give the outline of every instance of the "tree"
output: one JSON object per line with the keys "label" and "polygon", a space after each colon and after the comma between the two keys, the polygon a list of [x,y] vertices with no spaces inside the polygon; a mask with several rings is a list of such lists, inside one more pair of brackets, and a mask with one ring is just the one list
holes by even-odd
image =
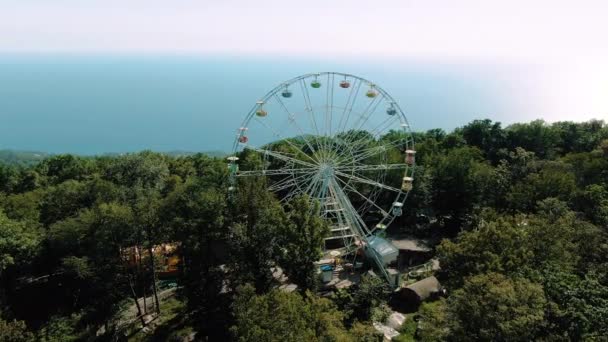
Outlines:
{"label": "tree", "polygon": [[576,206],[580,211],[585,213],[588,219],[599,226],[608,226],[608,190],[606,186],[599,184],[591,184],[584,188],[582,192],[580,192],[576,199]]}
{"label": "tree", "polygon": [[132,187],[136,185],[146,188],[152,188],[161,189],[164,185],[165,180],[169,174],[169,170],[166,161],[166,157],[160,154],[147,151],[135,154],[128,154],[120,158],[113,161],[105,170],[105,178],[112,181],[117,184]]}
{"label": "tree", "polygon": [[9,195],[0,200],[0,205],[4,210],[6,215],[10,218],[14,220],[27,221],[34,224],[38,223],[40,214],[39,209],[39,204],[41,199],[44,194],[42,190],[36,190],[23,193]]}
{"label": "tree", "polygon": [[595,120],[589,120],[591,121],[578,123],[566,121],[567,122],[556,122],[551,125],[551,128],[559,138],[557,142],[557,150],[562,154],[575,152],[576,153],[588,151],[592,150],[604,136],[603,128],[605,125],[603,121]]}
{"label": "tree", "polygon": [[224,247],[228,239],[228,231],[224,223],[224,215],[226,208],[226,199],[223,193],[213,188],[206,188],[202,182],[191,177],[184,184],[180,184],[173,192],[169,193],[160,210],[162,216],[173,218],[168,223],[175,233],[175,237],[180,244],[180,251],[183,258],[182,272],[180,281],[183,286],[188,308],[194,315],[198,324],[196,328],[202,336],[207,336],[217,338],[225,338],[224,331],[228,312],[222,307],[226,305],[222,291],[226,284],[225,280],[226,276],[225,268],[221,266],[226,260]]}
{"label": "tree", "polygon": [[318,215],[319,211],[319,204],[316,202],[311,202],[309,198],[301,196],[292,200],[289,205],[288,212],[288,224],[280,228],[279,231],[281,242],[280,244],[282,251],[279,262],[290,280],[297,285],[301,291],[315,289],[317,284],[317,280],[314,263],[322,257],[322,250],[324,239],[329,233],[329,228],[327,223]]}
{"label": "tree", "polygon": [[346,315],[346,321],[349,326],[356,321],[368,321],[372,319],[373,313],[376,309],[386,304],[391,293],[391,289],[382,278],[365,275],[361,277],[360,283],[350,288],[337,291],[332,298]]}
{"label": "tree", "polygon": [[[441,273],[449,277],[446,281],[457,287],[466,277],[482,273],[495,272],[511,276],[526,276],[530,277],[537,274],[539,270],[550,268],[570,270],[577,264],[579,255],[584,253],[578,253],[577,234],[574,227],[581,226],[570,211],[566,211],[560,215],[556,215],[551,219],[548,213],[541,212],[539,216],[501,216],[488,220],[482,218],[476,229],[461,233],[455,241],[443,240],[436,250],[441,263]],[[548,208],[563,205],[551,200],[539,206],[548,212]]]}
{"label": "tree", "polygon": [[75,216],[80,209],[89,207],[92,204],[88,196],[87,189],[85,184],[75,180],[69,180],[48,189],[40,203],[40,222],[47,226],[53,223],[64,219],[68,217]]}
{"label": "tree", "polygon": [[534,152],[538,157],[550,159],[553,158],[556,152],[555,151],[559,137],[555,130],[553,130],[544,120],[536,120],[531,122],[514,124],[506,128],[508,142],[510,149],[514,149],[517,147],[521,147],[526,150]]}
{"label": "tree", "polygon": [[11,220],[0,210],[0,278],[5,270],[9,267],[15,265],[24,265],[31,261],[37,253],[42,237],[39,231],[25,223]]}
{"label": "tree", "polygon": [[282,229],[290,224],[287,215],[278,201],[267,191],[265,183],[256,179],[248,179],[240,182],[237,197],[231,210],[232,218],[231,228],[234,238],[232,245],[234,249],[232,256],[233,281],[237,284],[251,283],[258,293],[266,293],[276,282],[272,275],[271,268],[276,265],[282,244]]}
{"label": "tree", "polygon": [[542,287],[525,279],[510,279],[498,273],[489,273],[472,277],[466,280],[463,287],[452,294],[448,300],[448,313],[451,339],[460,340],[495,341],[532,341],[541,328],[544,320],[544,310],[546,302]]}
{"label": "tree", "polygon": [[449,334],[447,311],[447,304],[445,298],[440,298],[439,300],[429,303],[427,302],[422,304],[419,311],[420,318],[416,333],[417,338],[421,341],[429,342],[440,341],[445,341]]}
{"label": "tree", "polygon": [[542,165],[540,172],[528,174],[522,181],[515,184],[507,195],[507,200],[512,208],[524,212],[529,212],[533,210],[537,202],[549,197],[554,197],[564,201],[569,201],[574,195],[577,187],[576,182],[576,178],[571,166],[561,162],[547,162]]}
{"label": "tree", "polygon": [[594,275],[589,275],[582,278],[576,275],[557,270],[543,273],[543,282],[547,298],[551,300],[547,315],[547,331],[551,331],[553,335],[571,340],[591,340],[600,336],[608,336],[608,286],[601,284]]}
{"label": "tree", "polygon": [[58,184],[70,180],[84,180],[92,171],[92,164],[90,160],[72,155],[66,154],[49,157],[35,167],[38,171],[38,172],[46,176],[51,184]]}
{"label": "tree", "polygon": [[472,275],[489,272],[498,272],[506,274],[515,274],[528,265],[528,260],[533,256],[526,243],[527,237],[523,225],[510,222],[504,219],[493,222],[486,222],[482,221],[476,229],[461,233],[455,242],[443,240],[437,249],[437,254],[441,263],[441,274],[449,275],[448,282],[457,287],[463,282],[464,278]]}
{"label": "tree", "polygon": [[500,121],[493,123],[488,119],[483,120],[475,120],[461,128],[463,138],[464,138],[469,146],[474,146],[480,148],[484,153],[487,159],[493,162],[497,162],[498,153],[500,149],[504,148],[506,144],[506,132],[501,127]]}
{"label": "tree", "polygon": [[131,297],[140,317],[142,312],[139,304],[135,286],[135,279],[134,270],[129,264],[125,255],[130,247],[135,246],[135,231],[133,221],[133,212],[129,206],[118,203],[104,203],[90,210],[92,215],[85,241],[90,251],[86,253],[95,269],[95,282],[91,290],[93,299],[91,303],[94,307],[100,319],[105,320],[114,315],[119,309],[119,304],[124,300]]}
{"label": "tree", "polygon": [[256,295],[253,287],[245,285],[238,288],[236,297],[232,306],[235,323],[231,328],[234,338],[239,341],[351,341],[350,337],[342,324],[342,315],[330,300],[317,297],[308,292],[303,296],[296,292],[289,293],[279,290],[272,290],[266,294]]}
{"label": "tree", "polygon": [[0,341],[13,342],[29,342],[34,340],[34,336],[31,332],[27,331],[27,328],[25,322],[16,320],[10,321],[6,321],[0,318]]}
{"label": "tree", "polygon": [[78,315],[74,315],[70,316],[53,316],[37,333],[37,341],[46,342],[70,342],[83,340],[83,334],[84,330],[77,326],[80,316]]}
{"label": "tree", "polygon": [[18,172],[16,167],[7,165],[0,163],[0,192],[11,193],[17,185],[19,181],[18,176]]}
{"label": "tree", "polygon": [[593,184],[608,184],[608,159],[602,151],[598,149],[590,152],[576,153],[569,154],[562,158],[561,161],[570,165],[571,165],[572,169],[576,176],[577,184],[583,187]]}
{"label": "tree", "polygon": [[482,182],[483,177],[477,177],[481,172],[485,173],[486,166],[481,161],[481,153],[477,148],[464,147],[451,150],[445,156],[439,155],[432,161],[433,167],[431,172],[432,186],[432,197],[434,210],[440,219],[446,223],[449,233],[455,235],[465,223],[470,220],[474,208],[479,206],[483,186]]}
{"label": "tree", "polygon": [[[161,206],[160,193],[155,188],[141,188],[137,187],[135,190],[135,198],[132,207],[133,212],[136,238],[136,246],[143,247],[143,243],[144,235],[147,241],[146,246],[148,253],[148,258],[150,271],[151,281],[156,313],[160,314],[160,304],[158,296],[158,289],[157,285],[155,256],[153,252],[154,246],[163,242],[161,238],[164,229],[159,216],[159,207]],[[147,283],[144,278],[143,284]]]}
{"label": "tree", "polygon": [[[69,289],[68,298],[78,303],[77,309],[89,309],[88,319],[95,323],[105,322],[120,309],[120,303],[131,296],[140,313],[141,309],[136,301],[138,296],[135,290],[135,279],[134,270],[127,262],[128,249],[135,244],[135,233],[133,222],[133,214],[129,206],[113,202],[101,204],[90,209],[84,209],[78,215],[53,224],[49,230],[49,254],[54,260],[47,261],[51,267],[56,267],[63,271],[70,271],[63,276]],[[72,296],[78,295],[79,301]]]}

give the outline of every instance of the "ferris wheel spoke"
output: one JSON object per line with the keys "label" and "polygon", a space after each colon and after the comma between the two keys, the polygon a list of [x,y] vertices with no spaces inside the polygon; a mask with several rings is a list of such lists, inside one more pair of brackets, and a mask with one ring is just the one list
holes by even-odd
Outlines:
{"label": "ferris wheel spoke", "polygon": [[304,79],[300,79],[299,84],[301,88],[305,103],[306,110],[310,116],[311,120],[317,136],[321,135],[315,118],[314,112],[307,87],[305,82]]}
{"label": "ferris wheel spoke", "polygon": [[279,168],[281,169],[258,170],[244,171],[240,171],[235,175],[239,176],[269,176],[284,175],[303,174],[310,174],[317,171],[313,169],[301,168]]}
{"label": "ferris wheel spoke", "polygon": [[316,178],[316,175],[313,175],[312,178],[310,176],[302,177],[304,176],[295,177],[284,181],[280,184],[276,186],[280,190],[289,188],[292,190],[288,194],[281,199],[281,203],[287,203],[290,199],[299,195],[307,193],[307,190],[303,189],[305,186],[309,188]]}
{"label": "ferris wheel spoke", "polygon": [[341,204],[345,211],[348,215],[348,220],[352,225],[352,226],[362,238],[366,238],[370,233],[365,223],[354,207],[352,205],[347,195],[335,179],[331,179],[332,186],[336,194],[336,198],[340,200]]}
{"label": "ferris wheel spoke", "polygon": [[298,131],[300,135],[300,136],[304,141],[310,150],[315,154],[316,150],[308,140],[306,137],[307,134],[304,132],[298,124],[296,119],[295,118],[295,113],[291,113],[288,108],[282,100],[275,94],[274,96],[280,105],[287,114],[289,118],[289,122],[293,123],[293,124]]}
{"label": "ferris wheel spoke", "polygon": [[405,169],[409,166],[406,164],[382,164],[380,165],[356,165],[349,167],[345,166],[341,167],[339,166],[334,169],[338,170],[342,172],[354,171],[358,172],[371,171],[394,170]]}
{"label": "ferris wheel spoke", "polygon": [[364,112],[361,117],[361,121],[356,130],[362,130],[362,129],[367,122],[372,116],[375,112],[378,107],[382,102],[383,98],[384,100],[384,95],[380,96],[382,97],[378,97],[374,98],[370,104],[369,109],[370,107],[369,115],[365,116],[366,113]]}
{"label": "ferris wheel spoke", "polygon": [[372,200],[364,195],[352,186],[347,182],[338,178],[339,181],[344,184],[344,188],[348,189],[352,192],[358,195],[368,203],[372,206],[379,210],[382,214],[383,216],[387,216],[390,214],[389,213],[379,206]]}
{"label": "ferris wheel spoke", "polygon": [[[349,122],[352,111],[356,101],[357,100],[360,89],[363,82],[359,80],[357,80],[358,82],[356,89],[357,88],[354,94],[353,99],[350,105],[350,107],[348,107],[348,102],[344,112],[347,113],[346,118],[343,125],[340,130],[345,131],[348,126],[348,122]],[[353,85],[353,90],[355,87],[353,83]]]}
{"label": "ferris wheel spoke", "polygon": [[288,177],[278,182],[271,184],[268,188],[269,191],[273,191],[274,192],[290,188],[296,185],[296,181],[292,177]]}
{"label": "ferris wheel spoke", "polygon": [[365,108],[358,116],[352,127],[349,131],[353,131],[356,132],[361,130],[361,128],[364,124],[373,114],[378,103],[382,102],[377,100],[381,99],[378,97],[374,97],[368,104]]}
{"label": "ferris wheel spoke", "polygon": [[347,113],[349,106],[350,103],[353,98],[353,94],[358,82],[359,82],[356,78],[350,88],[348,97],[346,101],[346,103],[340,116],[340,119],[338,123],[336,132],[340,132],[342,129],[342,125],[344,121],[346,113]]}
{"label": "ferris wheel spoke", "polygon": [[396,124],[399,119],[396,115],[392,116],[389,116],[378,125],[370,130],[369,131],[371,135],[378,139],[380,139],[383,132],[388,129],[392,127]]}
{"label": "ferris wheel spoke", "polygon": [[325,124],[326,136],[331,137],[332,120],[333,108],[332,109],[333,103],[333,86],[331,86],[333,83],[333,79],[332,74],[327,74],[326,100],[325,109],[325,119],[326,123]]}
{"label": "ferris wheel spoke", "polygon": [[300,184],[305,183],[306,179],[310,177],[310,174],[301,174],[297,176],[287,177],[277,182],[272,184],[269,188],[270,191],[278,191],[290,188],[299,188]]}
{"label": "ferris wheel spoke", "polygon": [[356,182],[370,185],[387,190],[399,193],[403,192],[401,190],[381,183],[373,180],[371,180],[362,176],[357,176],[339,171],[335,171],[336,175],[350,179]]}
{"label": "ferris wheel spoke", "polygon": [[297,159],[275,151],[259,148],[249,145],[244,148],[255,151],[259,153],[271,156],[277,159],[310,168],[316,168],[316,165],[312,164],[308,162]]}
{"label": "ferris wheel spoke", "polygon": [[279,138],[280,140],[285,142],[312,161],[314,163],[318,162],[315,160],[309,155],[303,152],[300,147],[296,146],[290,139],[285,138],[268,124],[267,124],[263,121],[256,118],[257,123],[258,122],[271,131],[275,137]]}
{"label": "ferris wheel spoke", "polygon": [[380,144],[382,145],[372,147],[358,151],[355,154],[354,162],[358,163],[362,160],[369,158],[381,153],[386,152],[393,148],[398,148],[401,143],[402,145],[404,138],[398,138],[388,143]]}
{"label": "ferris wheel spoke", "polygon": [[318,173],[313,176],[313,177],[306,188],[300,192],[306,194],[309,196],[314,199],[314,198],[319,199],[318,190],[320,186],[321,178],[319,174]]}

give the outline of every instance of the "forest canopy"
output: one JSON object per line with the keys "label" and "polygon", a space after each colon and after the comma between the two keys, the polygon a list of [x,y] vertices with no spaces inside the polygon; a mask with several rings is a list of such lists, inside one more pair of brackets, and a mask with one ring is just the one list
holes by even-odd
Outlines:
{"label": "forest canopy", "polygon": [[[391,297],[382,281],[366,278],[360,285],[325,298],[317,294],[314,263],[320,256],[320,245],[328,231],[325,221],[307,216],[317,203],[299,196],[284,207],[268,189],[264,178],[253,178],[240,183],[236,192],[232,192],[225,159],[198,154],[176,156],[146,151],[118,156],[83,157],[74,155],[53,155],[31,162],[0,163],[0,340],[20,341],[41,340],[49,341],[104,340],[141,336],[125,329],[123,315],[131,309],[145,327],[147,314],[171,316],[152,334],[146,335],[149,340],[176,338],[193,331],[200,340],[272,341],[276,340],[377,341],[380,337],[371,326]],[[420,309],[417,331],[410,337],[419,340],[527,341],[532,340],[590,340],[608,337],[608,125],[602,121],[547,123],[541,120],[504,126],[490,120],[476,120],[449,133],[439,129],[415,133],[417,165],[413,191],[409,194],[402,217],[393,223],[396,232],[437,240],[433,250],[442,267],[437,276],[447,289],[446,297]],[[180,257],[175,308],[164,307],[162,282],[158,278],[157,246],[177,247]],[[280,291],[272,270],[278,265],[298,287],[293,293]],[[138,256],[129,262],[124,253]],[[142,303],[141,298],[151,298],[152,303]]]}

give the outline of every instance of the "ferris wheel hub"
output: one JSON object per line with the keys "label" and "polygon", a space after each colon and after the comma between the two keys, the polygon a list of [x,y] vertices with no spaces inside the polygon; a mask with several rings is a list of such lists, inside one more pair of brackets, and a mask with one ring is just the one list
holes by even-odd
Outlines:
{"label": "ferris wheel hub", "polygon": [[324,163],[321,163],[319,168],[319,172],[322,176],[325,179],[329,178],[334,177],[335,173],[334,167],[332,163],[322,162]]}

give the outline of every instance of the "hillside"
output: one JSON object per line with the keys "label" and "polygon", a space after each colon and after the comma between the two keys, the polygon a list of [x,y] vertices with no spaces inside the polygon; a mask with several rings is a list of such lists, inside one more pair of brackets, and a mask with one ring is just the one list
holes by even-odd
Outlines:
{"label": "hillside", "polygon": [[8,164],[13,165],[31,165],[36,164],[51,155],[49,153],[32,151],[23,151],[4,149],[0,151],[0,163]]}

